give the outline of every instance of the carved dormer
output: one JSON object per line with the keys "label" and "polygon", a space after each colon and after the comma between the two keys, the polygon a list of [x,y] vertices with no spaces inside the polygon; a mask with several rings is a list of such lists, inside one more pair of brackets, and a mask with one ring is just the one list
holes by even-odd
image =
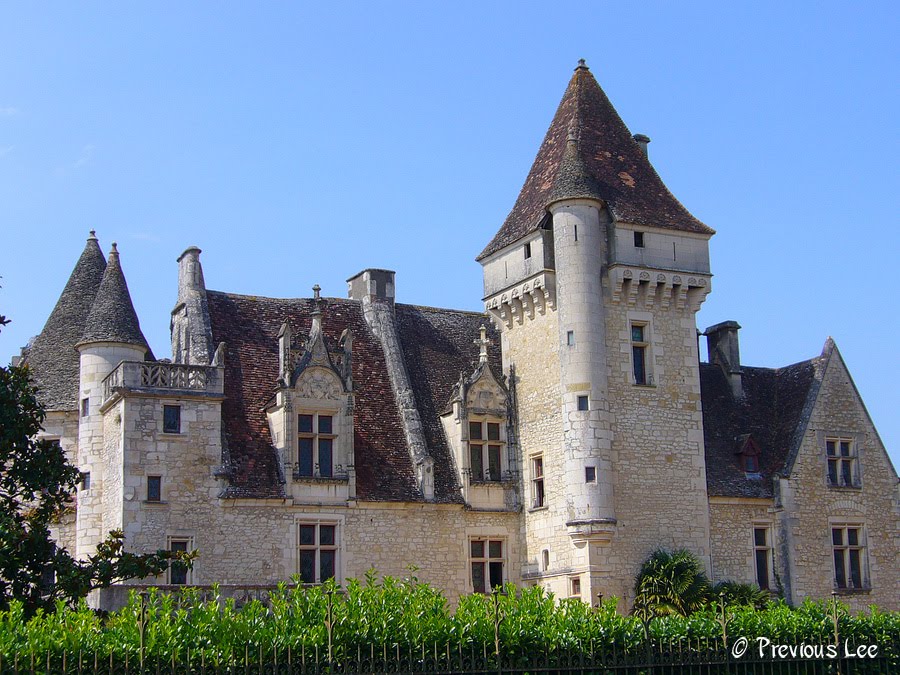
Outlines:
{"label": "carved dormer", "polygon": [[285,321],[279,332],[279,375],[276,385],[276,393],[266,410],[274,442],[287,468],[286,474],[293,479],[291,490],[295,500],[343,501],[355,495],[353,436],[352,333],[345,329],[338,344],[329,343],[322,326],[322,311],[325,303],[315,286],[310,331],[305,340],[299,335],[295,335],[289,322]]}
{"label": "carved dormer", "polygon": [[480,352],[479,360],[471,375],[462,373],[452,392],[448,406],[442,417],[443,426],[453,452],[463,495],[467,503],[474,507],[487,508],[515,508],[517,504],[515,493],[518,470],[516,459],[515,436],[511,420],[510,393],[502,380],[494,374],[488,362],[486,328],[482,325],[479,338]]}

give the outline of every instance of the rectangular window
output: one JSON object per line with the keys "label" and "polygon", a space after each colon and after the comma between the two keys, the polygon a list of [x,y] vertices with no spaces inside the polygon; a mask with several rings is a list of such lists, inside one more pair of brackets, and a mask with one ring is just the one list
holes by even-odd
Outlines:
{"label": "rectangular window", "polygon": [[567,331],[567,346],[575,346],[575,338],[574,331],[569,330],[571,331]]}
{"label": "rectangular window", "polygon": [[638,385],[643,385],[648,384],[646,357],[646,353],[648,345],[646,338],[646,325],[642,324],[632,324],[631,329],[632,354],[634,383]]}
{"label": "rectangular window", "polygon": [[571,587],[570,596],[581,598],[581,584],[580,577],[574,577],[570,579],[571,583]]}
{"label": "rectangular window", "polygon": [[865,569],[866,555],[863,536],[863,528],[857,524],[832,527],[832,539],[835,581],[836,589],[859,589],[867,587],[865,576]]}
{"label": "rectangular window", "polygon": [[[169,579],[168,583],[172,585],[185,585],[189,583],[189,571],[186,565],[177,561],[173,561],[169,568]],[[170,538],[169,543],[169,550],[173,552],[188,552],[191,547],[191,540],[188,538]]]}
{"label": "rectangular window", "polygon": [[181,406],[177,405],[164,405],[163,408],[164,415],[163,424],[163,433],[177,434],[181,433]]}
{"label": "rectangular window", "polygon": [[532,508],[538,508],[545,506],[544,468],[542,456],[532,458]]}
{"label": "rectangular window", "polygon": [[532,255],[531,250],[531,243],[525,243],[524,246],[524,257],[525,259],[529,259]]}
{"label": "rectangular window", "polygon": [[337,525],[332,523],[300,523],[299,528],[299,572],[302,583],[311,584],[320,583],[336,576],[338,557],[338,540]]}
{"label": "rectangular window", "polygon": [[471,480],[476,481],[488,480],[493,481],[500,481],[502,477],[502,465],[503,441],[500,422],[476,421],[469,421],[469,451],[470,473]]}
{"label": "rectangular window", "polygon": [[770,587],[770,561],[772,556],[771,549],[769,528],[765,527],[757,527],[753,529],[754,537],[754,550],[756,581],[760,589],[768,590]]}
{"label": "rectangular window", "polygon": [[80,412],[81,417],[85,417],[89,415],[89,398],[85,397],[86,398],[81,399],[81,403]]}
{"label": "rectangular window", "polygon": [[161,483],[162,481],[161,476],[147,476],[147,493],[146,500],[149,502],[161,502]]}
{"label": "rectangular window", "polygon": [[589,411],[589,397],[586,395],[579,395],[577,398],[577,411]]}
{"label": "rectangular window", "polygon": [[637,248],[644,248],[644,233],[635,231],[634,234],[634,246]]}
{"label": "rectangular window", "polygon": [[502,587],[504,579],[504,542],[500,540],[473,539],[470,543],[470,559],[473,587],[474,592],[483,593],[489,593],[493,588]]}
{"label": "rectangular window", "polygon": [[91,472],[82,472],[82,476],[81,489],[84,491],[90,490],[91,486]]}
{"label": "rectangular window", "polygon": [[855,442],[849,438],[825,438],[827,462],[827,477],[829,485],[835,487],[860,487],[861,483],[859,473],[858,456]]}
{"label": "rectangular window", "polygon": [[597,478],[596,471],[596,467],[592,466],[586,466],[585,469],[585,477],[586,483],[596,483]]}
{"label": "rectangular window", "polygon": [[334,477],[334,448],[337,436],[334,432],[334,416],[330,414],[318,413],[306,413],[298,415],[298,450],[297,475],[305,477]]}

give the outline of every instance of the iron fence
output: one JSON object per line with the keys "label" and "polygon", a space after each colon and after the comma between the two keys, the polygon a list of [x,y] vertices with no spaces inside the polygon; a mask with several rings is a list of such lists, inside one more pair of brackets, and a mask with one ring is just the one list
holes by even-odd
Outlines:
{"label": "iron fence", "polygon": [[613,645],[595,649],[592,645],[562,650],[496,652],[494,644],[466,645],[435,644],[406,649],[397,644],[345,646],[329,655],[325,649],[299,647],[268,648],[262,645],[246,645],[243,650],[211,656],[204,650],[176,652],[163,656],[127,652],[123,653],[69,652],[27,653],[0,659],[0,675],[36,675],[40,673],[92,675],[106,674],[149,675],[157,674],[262,675],[356,673],[360,674],[389,673],[423,674],[428,673],[573,673],[673,675],[677,674],[790,675],[877,673],[886,675],[900,673],[900,640],[878,645],[876,654],[871,654],[870,646],[851,643],[833,645],[834,658],[822,653],[828,646],[810,646],[809,654],[788,654],[781,658],[767,649],[761,654],[752,641],[742,657],[734,655],[741,638],[724,645],[720,639],[679,640],[670,642],[650,641],[624,651]]}

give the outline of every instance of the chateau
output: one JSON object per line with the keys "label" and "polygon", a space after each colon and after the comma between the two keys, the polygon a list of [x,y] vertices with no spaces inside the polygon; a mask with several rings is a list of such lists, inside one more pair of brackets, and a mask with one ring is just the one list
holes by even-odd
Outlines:
{"label": "chateau", "polygon": [[[348,279],[349,297],[272,299],[207,290],[197,247],[178,257],[178,294],[171,317],[171,359],[157,359],[148,347],[132,304],[115,243],[105,258],[93,232],[41,334],[23,352],[48,411],[45,426],[84,474],[74,514],[58,525],[56,537],[79,556],[88,556],[109,530],[121,527],[131,550],[200,549],[195,567],[143,582],[257,588],[298,576],[306,583],[363,576],[368,569],[402,577],[413,564],[418,577],[443,589],[451,599],[505,582],[544,586],[559,596],[594,602],[617,595],[621,612],[631,608],[633,580],[642,562],[657,548],[688,548],[704,562],[713,579],[756,583],[795,602],[837,594],[856,610],[872,604],[900,610],[900,491],[895,471],[833,341],[810,360],[773,370],[741,364],[737,322],[725,321],[704,330],[711,362],[701,363],[695,314],[712,288],[708,243],[714,231],[691,215],[664,185],[647,158],[647,137],[630,133],[588,69],[579,62],[511,213],[478,256],[484,274],[484,314],[401,304],[402,280],[384,269],[366,269]],[[94,600],[108,607],[118,601],[113,588]]]}

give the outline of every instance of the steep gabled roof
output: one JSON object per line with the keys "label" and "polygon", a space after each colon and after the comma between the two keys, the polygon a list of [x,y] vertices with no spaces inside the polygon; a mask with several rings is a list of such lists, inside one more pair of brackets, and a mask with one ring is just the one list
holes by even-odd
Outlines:
{"label": "steep gabled roof", "polygon": [[[774,369],[742,366],[743,398],[736,400],[721,368],[717,365],[702,363],[700,368],[708,492],[710,496],[751,497],[771,498],[773,494],[773,478],[783,473],[794,450],[798,436],[805,430],[808,419],[808,402],[817,386],[818,374],[825,357],[822,356],[782,368]],[[759,478],[748,478],[739,462],[739,440],[749,434],[759,448]]]}
{"label": "steep gabled roof", "polygon": [[149,346],[140,328],[138,317],[134,308],[120,262],[116,244],[113,243],[105,271],[90,312],[86,320],[83,333],[79,345],[95,342],[110,342],[134,345],[142,347],[149,353]]}
{"label": "steep gabled roof", "polygon": [[95,234],[92,230],[84,249],[43,329],[26,352],[24,362],[28,365],[33,379],[39,390],[39,399],[47,410],[73,410],[77,408],[79,384],[79,356],[74,347],[83,335],[86,322],[106,269],[106,261],[99,246]]}
{"label": "steep gabled roof", "polygon": [[539,228],[549,203],[560,196],[552,194],[561,181],[567,182],[562,168],[575,166],[573,162],[563,162],[567,140],[572,132],[577,136],[579,157],[590,176],[597,192],[595,196],[606,202],[615,217],[620,221],[668,229],[711,235],[715,231],[698,220],[669,192],[587,67],[582,61],[575,70],[515,204],[503,225],[479,256],[479,260],[512,243]]}

